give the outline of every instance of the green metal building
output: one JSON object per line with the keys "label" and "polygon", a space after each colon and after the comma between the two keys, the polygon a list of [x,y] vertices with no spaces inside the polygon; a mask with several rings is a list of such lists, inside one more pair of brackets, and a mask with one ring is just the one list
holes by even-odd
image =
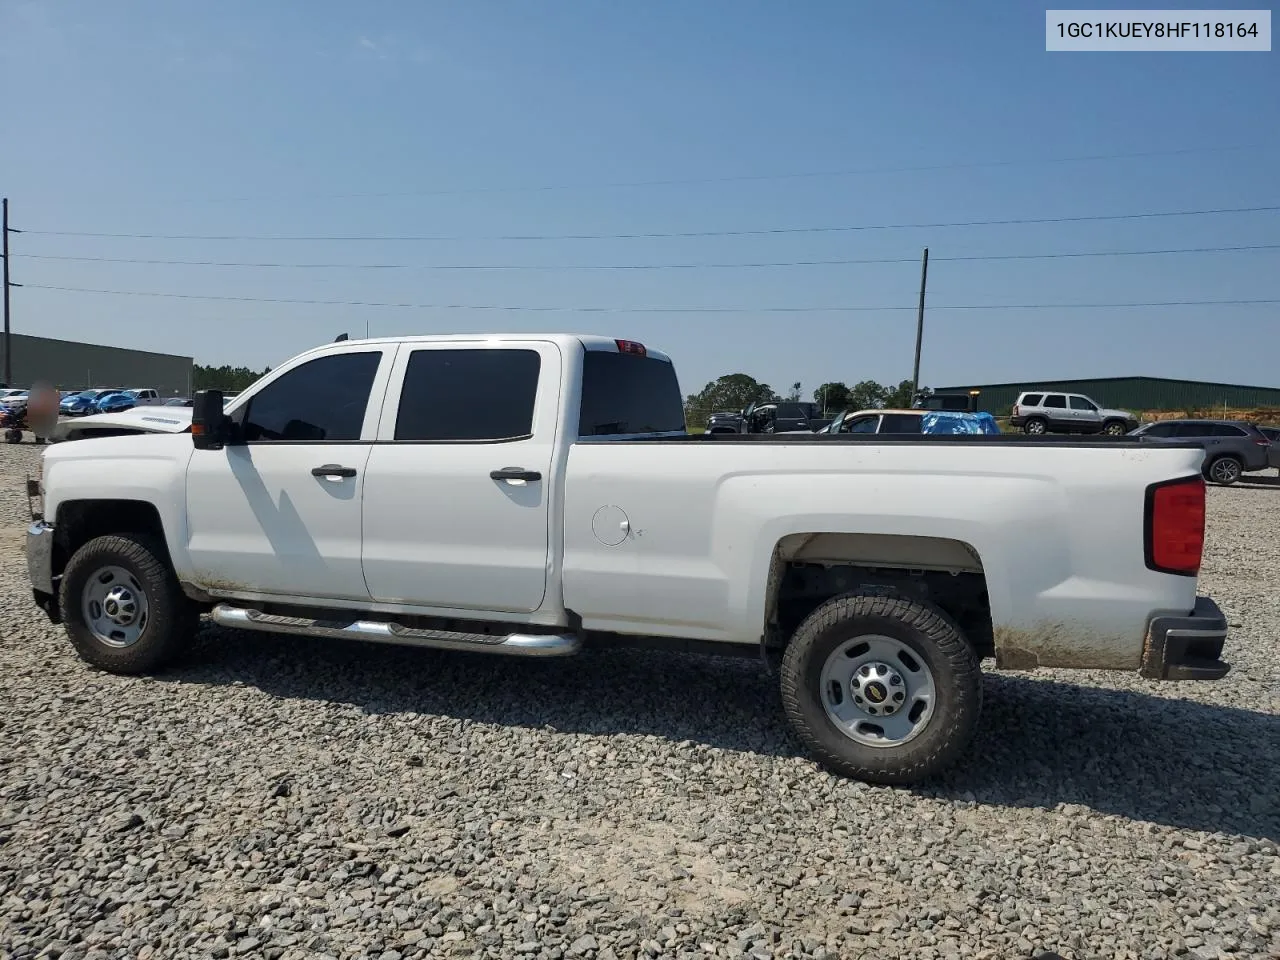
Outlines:
{"label": "green metal building", "polygon": [[[37,381],[45,381],[62,390],[98,388],[156,388],[162,397],[189,396],[192,384],[193,358],[140,350],[17,334],[11,334],[13,387],[29,387]],[[0,370],[3,370],[4,344],[0,337]]]}
{"label": "green metal building", "polygon": [[1280,387],[1267,387],[1140,376],[966,385],[934,388],[937,393],[980,390],[978,409],[1000,416],[1008,414],[1019,393],[1033,390],[1056,391],[1084,394],[1102,406],[1133,411],[1211,409],[1215,407],[1241,408],[1280,407]]}

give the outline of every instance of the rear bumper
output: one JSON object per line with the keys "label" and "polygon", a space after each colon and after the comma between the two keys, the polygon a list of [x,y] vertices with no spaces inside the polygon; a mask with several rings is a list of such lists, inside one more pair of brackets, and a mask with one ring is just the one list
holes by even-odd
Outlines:
{"label": "rear bumper", "polygon": [[1220,659],[1228,630],[1226,617],[1213,600],[1207,597],[1197,597],[1192,613],[1187,616],[1154,618],[1149,625],[1140,672],[1143,677],[1155,680],[1213,680],[1225,677],[1231,666]]}
{"label": "rear bumper", "polygon": [[52,574],[53,557],[54,527],[42,520],[37,520],[28,527],[26,539],[26,554],[28,574],[32,587],[35,602],[55,624],[60,622],[60,618]]}

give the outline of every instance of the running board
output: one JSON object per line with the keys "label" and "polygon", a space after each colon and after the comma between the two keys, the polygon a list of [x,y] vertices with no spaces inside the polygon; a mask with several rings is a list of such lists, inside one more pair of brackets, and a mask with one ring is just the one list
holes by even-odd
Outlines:
{"label": "running board", "polygon": [[574,634],[487,634],[428,629],[416,629],[385,621],[335,619],[325,620],[269,614],[253,609],[222,603],[213,608],[211,617],[215,623],[229,628],[307,636],[359,640],[440,649],[541,657],[569,656],[579,652],[582,640]]}

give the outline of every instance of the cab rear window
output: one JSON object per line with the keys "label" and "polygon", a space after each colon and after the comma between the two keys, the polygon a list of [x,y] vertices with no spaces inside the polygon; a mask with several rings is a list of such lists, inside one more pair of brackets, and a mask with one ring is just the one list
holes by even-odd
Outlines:
{"label": "cab rear window", "polygon": [[609,351],[587,350],[585,354],[578,433],[579,437],[676,432],[685,432],[683,400],[673,365],[665,360]]}

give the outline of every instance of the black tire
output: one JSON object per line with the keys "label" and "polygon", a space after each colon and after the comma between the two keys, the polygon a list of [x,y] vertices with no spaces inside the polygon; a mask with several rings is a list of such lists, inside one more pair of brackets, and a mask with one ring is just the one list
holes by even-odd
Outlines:
{"label": "black tire", "polygon": [[1102,430],[1102,434],[1110,436],[1120,436],[1127,433],[1126,425],[1123,421],[1114,420],[1104,423]]}
{"label": "black tire", "polygon": [[[868,782],[891,785],[910,785],[926,780],[952,765],[966,750],[976,730],[982,699],[982,677],[978,658],[954,622],[934,606],[897,596],[854,593],[827,600],[802,623],[786,647],[781,668],[782,703],[790,724],[816,760],[832,772]],[[915,737],[897,746],[867,746],[846,735],[828,716],[822,700],[821,673],[827,658],[847,641],[862,635],[883,635],[899,642],[924,661],[934,678],[935,696],[933,714]]]}
{"label": "black tire", "polygon": [[1027,420],[1023,427],[1023,433],[1030,435],[1043,435],[1048,433],[1048,423],[1042,418],[1034,417]]}
{"label": "black tire", "polygon": [[[161,667],[192,639],[198,626],[198,611],[183,593],[175,575],[166,561],[164,546],[150,536],[137,534],[119,534],[99,537],[88,542],[73,555],[63,574],[59,597],[61,616],[70,640],[81,658],[92,665],[115,674],[142,674]],[[112,646],[97,637],[85,620],[82,599],[90,579],[109,566],[119,567],[130,573],[146,597],[147,619],[139,638],[128,647]]]}
{"label": "black tire", "polygon": [[1204,477],[1215,484],[1227,486],[1236,483],[1241,477],[1243,473],[1243,464],[1237,457],[1230,455],[1224,455],[1215,458],[1206,464],[1204,470]]}
{"label": "black tire", "polygon": [[14,428],[6,429],[5,438],[7,443],[12,444],[17,444],[22,442],[22,434],[21,430]]}

